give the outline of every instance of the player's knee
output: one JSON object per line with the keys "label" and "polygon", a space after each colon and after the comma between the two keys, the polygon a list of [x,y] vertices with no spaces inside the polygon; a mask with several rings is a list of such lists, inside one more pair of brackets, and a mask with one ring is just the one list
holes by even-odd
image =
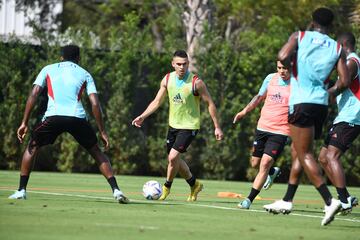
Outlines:
{"label": "player's knee", "polygon": [[293,164],[291,168],[291,174],[292,172],[295,176],[299,176],[301,175],[303,170],[301,164]]}
{"label": "player's knee", "polygon": [[169,164],[172,164],[176,162],[177,160],[177,156],[173,154],[170,153],[168,156],[168,160]]}
{"label": "player's knee", "polygon": [[337,161],[338,159],[338,155],[337,153],[332,151],[328,151],[326,154],[326,163],[329,163],[333,161]]}
{"label": "player's knee", "polygon": [[273,159],[271,158],[264,158],[261,160],[260,167],[260,168],[265,169],[270,169],[273,163]]}

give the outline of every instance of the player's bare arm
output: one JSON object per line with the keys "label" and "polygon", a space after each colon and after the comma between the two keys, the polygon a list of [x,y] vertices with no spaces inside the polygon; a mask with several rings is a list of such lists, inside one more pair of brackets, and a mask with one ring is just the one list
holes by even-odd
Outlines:
{"label": "player's bare arm", "polygon": [[282,62],[284,62],[291,57],[295,50],[297,49],[298,45],[298,32],[294,32],[290,37],[288,41],[281,49],[278,54],[278,60]]}
{"label": "player's bare arm", "polygon": [[38,85],[34,85],[28,97],[25,109],[23,118],[20,126],[17,131],[17,136],[20,142],[21,144],[28,130],[28,127],[27,127],[31,112],[36,102],[38,96],[41,92],[42,91],[42,87]]}
{"label": "player's bare arm", "polygon": [[93,93],[89,95],[89,99],[91,104],[93,114],[99,130],[101,139],[104,145],[104,149],[107,150],[108,150],[110,145],[108,136],[105,130],[105,128],[102,115],[102,111],[99,99],[98,100],[98,95],[95,93]]}
{"label": "player's bare arm", "polygon": [[215,133],[214,133],[217,140],[222,140],[223,138],[223,133],[220,126],[217,115],[217,110],[215,105],[210,95],[204,82],[200,79],[198,79],[195,83],[195,88],[202,100],[208,104],[208,110],[211,117],[212,118],[215,130]]}
{"label": "player's bare arm", "polygon": [[339,77],[338,78],[333,87],[331,87],[328,91],[331,97],[335,97],[348,87],[350,84],[350,78],[348,70],[346,63],[346,56],[344,51],[342,51],[340,55],[340,57],[336,66],[337,72]]}
{"label": "player's bare arm", "polygon": [[254,96],[253,98],[244,109],[236,114],[233,120],[233,123],[235,123],[241,119],[248,113],[250,112],[257,107],[260,103],[264,101],[266,97],[266,93],[261,96],[259,95]]}
{"label": "player's bare arm", "polygon": [[160,87],[153,101],[151,102],[143,113],[137,117],[132,121],[132,125],[134,125],[137,127],[141,127],[142,124],[144,120],[159,108],[159,107],[162,103],[166,95],[166,84],[165,79],[163,79],[160,84]]}
{"label": "player's bare arm", "polygon": [[350,79],[350,83],[353,79],[355,79],[358,73],[358,69],[357,64],[355,61],[355,60],[350,59],[347,63],[347,66]]}

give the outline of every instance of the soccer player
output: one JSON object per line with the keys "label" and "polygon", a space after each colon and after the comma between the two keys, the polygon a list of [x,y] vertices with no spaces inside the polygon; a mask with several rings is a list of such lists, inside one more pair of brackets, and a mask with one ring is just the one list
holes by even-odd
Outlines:
{"label": "soccer player", "polygon": [[[333,97],[337,95],[347,88],[350,82],[346,64],[346,57],[341,45],[327,35],[328,30],[333,20],[334,16],[331,10],[327,8],[317,8],[312,15],[312,26],[313,31],[301,31],[293,33],[290,37],[288,42],[283,46],[278,55],[279,60],[283,61],[292,57],[295,51],[297,51],[294,66],[294,79],[291,83],[291,90],[289,102],[289,118],[291,137],[300,162],[307,176],[319,192],[325,203],[325,215],[321,222],[321,225],[327,225],[334,219],[334,215],[338,212],[341,206],[340,201],[333,198],[321,175],[319,167],[314,157],[313,148],[313,142],[320,137],[323,123],[327,115],[329,95]],[[334,86],[327,90],[326,86],[330,75],[335,66],[339,77]]]}
{"label": "soccer player", "polygon": [[82,94],[85,89],[89,97],[93,114],[95,118],[102,142],[104,143],[105,149],[109,149],[109,140],[104,125],[102,117],[102,113],[94,81],[92,77],[88,72],[78,65],[80,58],[80,50],[78,46],[72,45],[62,46],[61,57],[61,62],[55,63],[44,67],[38,75],[35,81],[31,92],[27,100],[24,114],[22,122],[17,131],[17,136],[21,144],[28,130],[28,122],[32,110],[36,102],[38,96],[44,88],[47,88],[48,96],[48,105],[42,122],[37,125],[32,132],[29,143],[23,155],[21,166],[20,181],[18,190],[8,198],[15,199],[26,199],[26,189],[31,170],[32,162],[35,154],[41,147],[49,144],[53,144],[57,137],[64,132],[70,133],[80,145],[84,147],[97,162],[100,170],[112,188],[114,198],[120,203],[129,203],[128,199],[119,188],[116,180],[113,174],[109,159],[99,148],[96,135],[89,123],[84,109],[80,100]]}
{"label": "soccer player", "polygon": [[[252,167],[259,167],[258,173],[253,183],[250,193],[246,199],[241,202],[238,206],[244,209],[249,209],[251,204],[262,188],[268,189],[271,185],[274,179],[280,172],[279,168],[273,168],[272,166],[277,158],[282,152],[290,134],[290,131],[288,121],[288,103],[290,91],[290,78],[291,76],[289,68],[290,64],[287,66],[277,60],[277,72],[268,75],[264,80],[259,92],[242,111],[236,114],[233,121],[235,123],[244,117],[249,112],[256,108],[261,102],[265,101],[264,105],[261,111],[261,115],[257,125],[253,147],[251,162]],[[270,180],[266,182],[267,178]]]}
{"label": "soccer player", "polygon": [[[347,58],[347,65],[352,85],[337,97],[338,110],[338,114],[333,123],[333,125],[327,135],[324,145],[321,149],[319,156],[319,160],[328,177],[337,189],[341,203],[341,209],[343,214],[349,213],[352,207],[358,205],[358,199],[348,193],[345,182],[345,177],[343,168],[339,159],[351,145],[354,140],[360,135],[360,79],[360,58],[355,52],[355,36],[351,33],[344,33],[339,36],[338,41],[341,43]],[[291,170],[290,176],[294,175],[294,177],[290,177],[288,189],[283,199],[272,204],[264,205],[264,208],[270,212],[282,212],[287,213],[292,210],[292,200],[295,194],[298,184],[298,180],[300,176],[301,168],[299,170]],[[293,163],[298,166],[299,162],[296,159]]]}
{"label": "soccer player", "polygon": [[186,180],[190,187],[191,191],[187,201],[196,201],[198,193],[202,190],[203,185],[191,172],[186,162],[179,156],[185,152],[199,131],[200,125],[200,99],[207,103],[209,112],[213,122],[215,130],[214,133],[217,140],[222,140],[223,134],[218,120],[216,107],[210,95],[204,82],[195,75],[188,71],[189,62],[187,53],[183,50],[177,50],[173,55],[172,66],[175,70],[164,77],[160,84],[160,88],[154,100],[148,106],[144,112],[133,120],[132,124],[140,128],[144,120],[150,115],[155,112],[162,103],[167,93],[169,98],[169,128],[167,136],[167,142],[168,162],[166,182],[163,186],[163,191],[159,200],[165,200],[169,194],[174,178],[178,172]]}

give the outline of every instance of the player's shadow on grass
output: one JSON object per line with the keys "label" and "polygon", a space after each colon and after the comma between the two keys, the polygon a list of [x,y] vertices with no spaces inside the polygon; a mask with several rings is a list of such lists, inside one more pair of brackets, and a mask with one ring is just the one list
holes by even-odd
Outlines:
{"label": "player's shadow on grass", "polygon": [[291,211],[294,213],[311,213],[324,214],[323,209],[317,208],[319,209],[312,209],[308,208],[310,209],[296,209]]}
{"label": "player's shadow on grass", "polygon": [[128,204],[134,205],[132,204],[141,205],[153,205],[166,206],[170,206],[181,205],[183,204],[175,203],[164,202],[156,201],[150,201],[146,202],[146,201],[139,202],[131,201],[131,200],[130,198],[130,203]]}
{"label": "player's shadow on grass", "polygon": [[[357,225],[353,226],[355,225],[346,225],[349,223],[345,223],[345,224],[340,225],[342,226],[337,226],[334,224],[330,224],[331,228],[334,228],[335,231],[335,229],[337,230],[342,231],[345,229],[343,228],[354,230],[358,230],[359,228],[359,226]],[[337,221],[336,217],[334,221],[335,222],[340,222],[338,221]]]}
{"label": "player's shadow on grass", "polygon": [[[319,209],[312,209],[314,210],[308,209],[300,209],[292,210],[292,212],[297,213],[313,213],[324,214],[323,209],[317,208]],[[340,215],[338,216],[345,217],[360,217],[360,213],[355,213],[353,212],[347,215]]]}
{"label": "player's shadow on grass", "polygon": [[[200,203],[209,203],[213,204],[220,203],[229,204],[233,204],[237,205],[238,204],[240,200],[239,201],[233,200],[234,201],[226,200],[219,200],[221,201],[217,200],[199,200],[195,202]],[[189,203],[188,201],[187,203]]]}
{"label": "player's shadow on grass", "polygon": [[349,213],[351,214],[345,216],[356,217],[360,217],[360,213]]}

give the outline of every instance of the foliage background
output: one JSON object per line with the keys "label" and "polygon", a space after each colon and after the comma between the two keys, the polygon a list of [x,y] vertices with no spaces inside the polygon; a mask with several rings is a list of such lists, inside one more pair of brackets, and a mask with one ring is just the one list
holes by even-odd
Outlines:
{"label": "foliage background", "polygon": [[[20,8],[32,8],[36,2],[43,12],[33,24],[37,30],[35,36],[41,45],[28,45],[15,38],[5,43],[0,43],[0,115],[1,119],[0,138],[0,169],[18,169],[25,145],[20,145],[16,138],[16,130],[21,121],[27,95],[38,72],[46,65],[59,60],[59,46],[68,43],[74,43],[82,47],[81,65],[91,73],[95,79],[105,115],[106,123],[112,147],[108,153],[117,174],[165,175],[167,163],[165,145],[167,126],[167,103],[145,121],[144,126],[139,130],[131,126],[131,120],[142,112],[155,95],[163,75],[172,70],[170,64],[172,52],[178,49],[186,49],[185,33],[182,16],[185,6],[181,2],[160,0],[152,1],[123,1],[119,0],[99,1],[63,1],[64,7],[63,14],[56,16],[57,30],[45,28],[43,16],[47,14],[53,1],[17,1]],[[213,126],[206,108],[202,105],[202,130],[184,158],[189,162],[193,171],[198,177],[211,179],[252,180],[256,171],[248,167],[253,136],[260,108],[256,109],[237,125],[232,124],[232,117],[246,105],[257,92],[266,75],[275,71],[276,54],[291,33],[300,29],[305,29],[311,17],[311,13],[316,7],[325,6],[332,8],[337,15],[332,36],[344,31],[354,31],[359,44],[359,22],[352,20],[360,7],[359,1],[323,0],[313,1],[307,0],[285,1],[266,0],[252,1],[243,0],[237,1],[214,0],[209,2],[211,9],[211,18],[206,26],[196,54],[198,74],[206,83],[217,106],[225,138],[223,142],[216,142],[213,133]],[[52,146],[44,147],[36,157],[34,169],[50,171],[75,172],[98,172],[95,161],[67,134],[63,134]],[[342,158],[348,183],[352,185],[360,185],[360,138]],[[291,164],[290,151],[289,146],[275,164],[283,169],[280,181],[286,182]],[[46,106],[47,96],[44,91],[32,115],[30,127],[40,120]],[[332,106],[325,132],[336,114],[336,108]],[[85,95],[82,102],[88,107],[88,101]],[[316,149],[320,149],[321,142],[317,142]]]}

